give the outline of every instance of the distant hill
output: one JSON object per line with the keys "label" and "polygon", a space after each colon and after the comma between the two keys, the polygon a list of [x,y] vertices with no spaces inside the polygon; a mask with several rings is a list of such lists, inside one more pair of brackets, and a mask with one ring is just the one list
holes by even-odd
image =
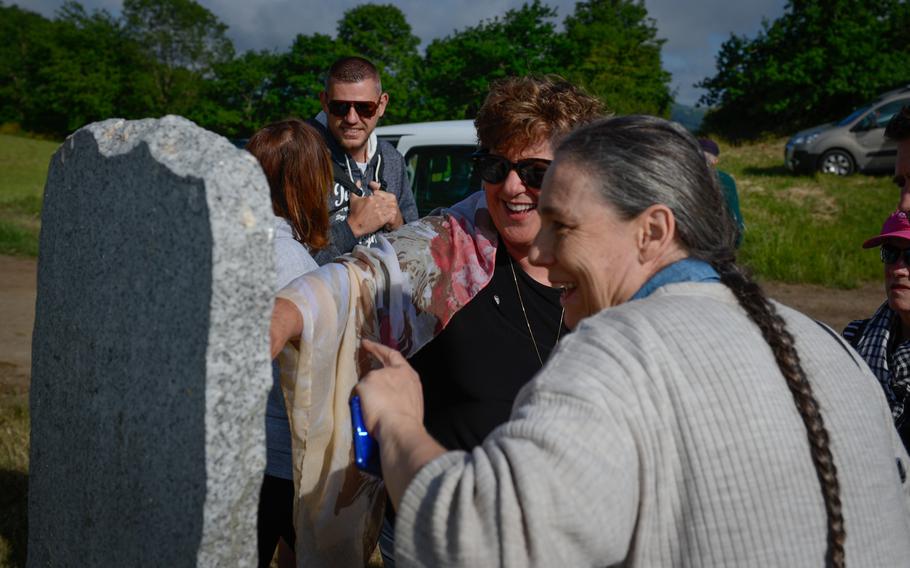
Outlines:
{"label": "distant hill", "polygon": [[706,113],[707,109],[703,107],[698,108],[687,105],[674,103],[672,106],[670,119],[679,123],[695,134],[699,129]]}

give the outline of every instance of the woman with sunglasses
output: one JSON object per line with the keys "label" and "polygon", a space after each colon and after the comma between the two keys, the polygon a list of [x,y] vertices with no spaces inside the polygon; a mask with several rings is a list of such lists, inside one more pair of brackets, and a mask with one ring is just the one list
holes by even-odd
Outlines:
{"label": "woman with sunglasses", "polygon": [[[318,266],[311,254],[325,247],[328,242],[329,220],[325,205],[332,183],[332,168],[327,147],[317,129],[299,120],[291,119],[270,124],[260,129],[249,139],[246,148],[260,163],[269,185],[275,220],[274,246],[276,271],[276,289],[280,289],[296,278]],[[267,459],[265,475],[261,489],[257,522],[259,567],[270,566],[275,549],[281,539],[288,548],[279,548],[279,565],[293,566],[293,549],[295,541],[293,522],[294,489],[293,484],[290,430],[276,365],[273,370],[274,380],[266,408],[266,433]]]}
{"label": "woman with sunglasses", "polygon": [[[272,328],[273,354],[291,337],[300,337],[308,356],[301,359],[301,377],[308,369],[325,367],[324,357],[337,369],[348,329],[338,322],[357,321],[356,336],[374,337],[405,351],[425,381],[426,424],[431,433],[447,448],[470,450],[507,418],[517,392],[541,367],[565,331],[558,290],[551,286],[545,271],[528,263],[528,250],[541,225],[537,207],[543,178],[552,157],[553,145],[575,127],[598,118],[603,111],[600,102],[559,78],[509,78],[493,85],[475,120],[481,150],[475,156],[475,166],[483,182],[483,189],[439,215],[426,217],[392,232],[380,247],[356,249],[346,260],[310,273],[279,294]],[[308,441],[306,459],[321,460],[312,471],[329,471],[348,468],[347,457],[326,466],[326,453],[332,447],[350,447],[351,430],[342,428],[345,417],[335,416],[333,444],[325,443],[323,452]],[[358,377],[356,372],[338,376],[332,387],[334,408],[342,407]],[[342,486],[332,487],[330,478],[312,498],[314,506],[329,507]],[[392,523],[385,521],[382,553],[390,566]],[[315,544],[338,538],[321,535],[314,521],[308,529]],[[298,389],[300,404],[314,406],[311,387]],[[374,509],[368,504],[360,508],[366,516]],[[298,533],[307,521],[298,519]]]}
{"label": "woman with sunglasses", "polygon": [[879,235],[869,239],[863,245],[864,249],[880,246],[881,259],[884,265],[884,276],[887,299],[871,318],[850,322],[843,331],[844,336],[864,359],[878,379],[886,395],[896,427],[906,448],[910,451],[910,386],[910,221],[906,212],[898,211],[887,218]]}

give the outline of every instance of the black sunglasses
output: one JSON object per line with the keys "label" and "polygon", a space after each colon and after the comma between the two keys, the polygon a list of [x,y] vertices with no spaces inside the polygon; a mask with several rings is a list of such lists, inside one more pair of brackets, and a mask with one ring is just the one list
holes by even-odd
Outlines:
{"label": "black sunglasses", "polygon": [[881,259],[884,264],[894,264],[902,257],[905,265],[910,267],[910,248],[904,249],[899,248],[893,245],[883,244],[880,249]]}
{"label": "black sunglasses", "polygon": [[530,158],[513,162],[502,156],[492,154],[486,151],[479,151],[471,155],[478,173],[483,181],[495,184],[502,183],[507,177],[511,170],[515,170],[519,178],[527,187],[537,189],[541,187],[544,176],[552,160],[540,158]]}
{"label": "black sunglasses", "polygon": [[374,116],[379,106],[379,101],[374,102],[370,101],[358,101],[330,100],[327,105],[329,112],[336,117],[343,118],[350,112],[352,106],[358,115],[363,118],[370,118]]}

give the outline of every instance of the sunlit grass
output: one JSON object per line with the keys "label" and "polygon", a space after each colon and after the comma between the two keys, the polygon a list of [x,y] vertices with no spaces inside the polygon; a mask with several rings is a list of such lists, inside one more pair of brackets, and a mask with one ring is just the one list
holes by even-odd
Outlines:
{"label": "sunlit grass", "polygon": [[794,175],[783,167],[784,141],[780,139],[735,147],[722,145],[720,168],[736,177],[746,231],[739,259],[764,280],[774,280],[795,283],[810,283],[833,287],[852,287],[862,282],[880,278],[881,266],[876,251],[861,249],[862,242],[879,231],[883,220],[897,205],[898,193],[888,176],[857,175],[846,177],[827,175]]}
{"label": "sunlit grass", "polygon": [[44,186],[50,158],[59,146],[58,143],[15,136],[0,134],[0,254],[36,256],[38,251],[39,217]]}

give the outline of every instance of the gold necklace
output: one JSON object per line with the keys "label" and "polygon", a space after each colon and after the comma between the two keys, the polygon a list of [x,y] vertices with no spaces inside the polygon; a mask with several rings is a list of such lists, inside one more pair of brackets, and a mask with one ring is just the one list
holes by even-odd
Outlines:
{"label": "gold necklace", "polygon": [[[538,345],[528,318],[518,283],[516,274],[511,256],[507,254],[516,290],[527,327],[537,356],[541,367],[543,366],[543,361],[539,350]],[[554,348],[557,345],[560,338],[564,314],[564,307],[563,305],[561,312]]]}

